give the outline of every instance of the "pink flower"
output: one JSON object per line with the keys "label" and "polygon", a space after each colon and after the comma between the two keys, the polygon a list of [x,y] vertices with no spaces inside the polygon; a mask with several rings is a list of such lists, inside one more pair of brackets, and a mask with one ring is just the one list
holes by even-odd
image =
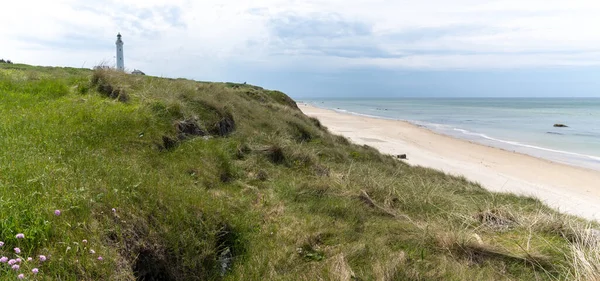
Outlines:
{"label": "pink flower", "polygon": [[57,209],[57,210],[54,211],[54,213],[57,217],[58,216],[61,214],[61,211]]}
{"label": "pink flower", "polygon": [[22,259],[21,258],[17,258],[16,261],[17,263],[21,263],[22,261]]}
{"label": "pink flower", "polygon": [[85,238],[83,241],[82,239],[82,243],[85,244],[88,242]]}
{"label": "pink flower", "polygon": [[25,237],[23,233],[20,233],[16,235],[17,240],[18,239],[22,239],[25,238]]}
{"label": "pink flower", "polygon": [[12,269],[16,271],[17,270],[21,267],[20,266],[16,264],[12,266]]}
{"label": "pink flower", "polygon": [[18,277],[18,279],[24,279],[25,278],[24,274],[19,274]]}
{"label": "pink flower", "polygon": [[20,252],[21,254],[21,250],[18,248],[14,248],[15,253],[19,254]]}
{"label": "pink flower", "polygon": [[0,247],[4,246],[4,242],[2,241],[0,241]]}
{"label": "pink flower", "polygon": [[45,257],[47,256],[41,255],[39,256],[39,260],[43,262],[46,261],[47,258]]}
{"label": "pink flower", "polygon": [[10,259],[8,262],[9,265],[13,265],[16,264],[16,260],[14,259]]}
{"label": "pink flower", "polygon": [[104,260],[103,259],[102,256],[99,256],[97,259],[100,261]]}
{"label": "pink flower", "polygon": [[32,271],[33,274],[37,274],[39,272],[38,268],[33,268]]}
{"label": "pink flower", "polygon": [[27,260],[28,262],[33,260],[33,258],[32,257],[28,257]]}
{"label": "pink flower", "polygon": [[0,263],[6,263],[8,260],[8,258],[4,256],[0,258]]}

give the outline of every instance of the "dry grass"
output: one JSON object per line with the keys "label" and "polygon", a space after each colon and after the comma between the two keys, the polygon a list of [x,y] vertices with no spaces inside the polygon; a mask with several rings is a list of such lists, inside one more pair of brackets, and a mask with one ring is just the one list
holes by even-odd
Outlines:
{"label": "dry grass", "polygon": [[572,228],[575,235],[570,245],[569,259],[571,268],[571,280],[584,281],[596,281],[600,280],[600,232],[598,229],[588,226],[584,228]]}

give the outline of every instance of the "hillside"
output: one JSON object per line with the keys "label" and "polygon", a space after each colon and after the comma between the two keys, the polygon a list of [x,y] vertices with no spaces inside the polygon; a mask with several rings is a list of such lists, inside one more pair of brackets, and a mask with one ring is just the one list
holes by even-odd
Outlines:
{"label": "hillside", "polygon": [[383,155],[371,148],[351,144],[343,137],[331,135],[317,120],[306,117],[286,94],[245,84],[201,82],[124,74],[108,71],[0,64],[0,242],[0,256],[8,259],[0,264],[0,280],[15,280],[20,273],[28,280],[517,280],[590,280],[597,277],[598,251],[585,233],[586,222],[551,210],[535,199],[488,192],[476,184],[429,169],[412,167],[391,156]]}

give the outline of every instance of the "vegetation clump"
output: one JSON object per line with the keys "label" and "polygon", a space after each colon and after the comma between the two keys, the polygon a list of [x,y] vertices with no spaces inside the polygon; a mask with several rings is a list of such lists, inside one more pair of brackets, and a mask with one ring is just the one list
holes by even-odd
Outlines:
{"label": "vegetation clump", "polygon": [[1,64],[0,75],[0,279],[55,280],[506,280],[592,280],[598,276],[598,225],[553,211],[534,198],[488,192],[477,184],[430,169],[414,167],[369,147],[352,144],[348,139],[330,134],[318,120],[303,115],[292,99],[282,93],[246,84],[218,83],[129,75],[107,69],[93,70]]}

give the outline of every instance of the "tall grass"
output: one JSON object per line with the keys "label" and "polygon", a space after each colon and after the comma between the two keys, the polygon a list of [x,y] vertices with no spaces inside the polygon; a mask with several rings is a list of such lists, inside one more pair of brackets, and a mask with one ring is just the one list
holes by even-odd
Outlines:
{"label": "tall grass", "polygon": [[600,231],[590,226],[583,228],[573,228],[573,235],[571,238],[570,251],[568,252],[571,270],[571,280],[584,281],[595,281],[600,280]]}

